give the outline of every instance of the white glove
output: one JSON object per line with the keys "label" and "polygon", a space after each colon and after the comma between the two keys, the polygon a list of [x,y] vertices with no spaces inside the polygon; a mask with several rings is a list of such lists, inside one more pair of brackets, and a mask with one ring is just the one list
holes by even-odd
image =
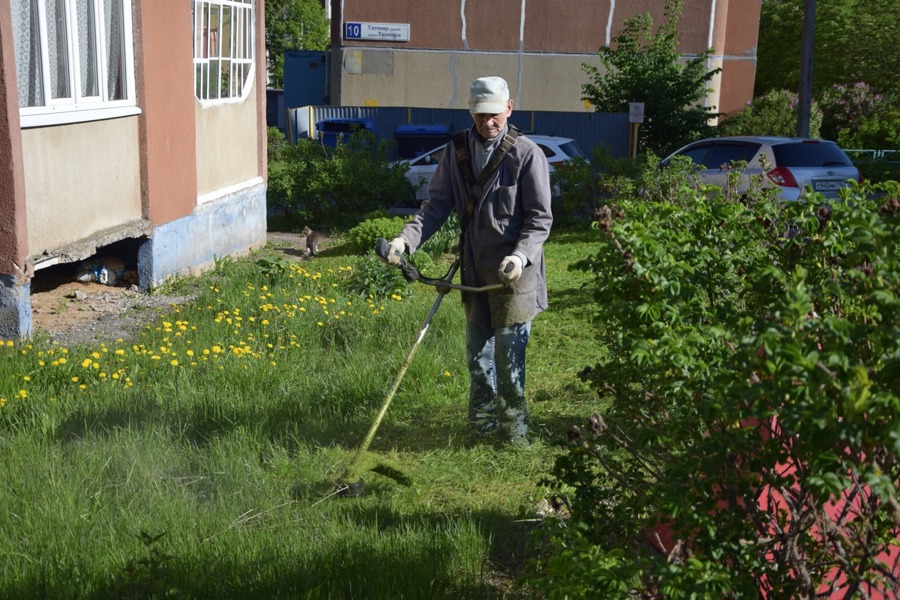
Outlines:
{"label": "white glove", "polygon": [[398,236],[389,243],[386,261],[395,266],[400,264],[400,257],[407,247],[407,241],[402,236]]}
{"label": "white glove", "polygon": [[523,261],[518,255],[510,255],[503,259],[499,266],[498,273],[501,280],[505,283],[512,283],[518,280],[521,276],[523,272]]}

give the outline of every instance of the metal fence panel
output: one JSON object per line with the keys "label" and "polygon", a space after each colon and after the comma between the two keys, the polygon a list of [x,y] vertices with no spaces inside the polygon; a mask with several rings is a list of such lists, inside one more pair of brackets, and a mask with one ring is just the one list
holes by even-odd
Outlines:
{"label": "metal fence panel", "polygon": [[[402,125],[445,125],[452,132],[471,127],[472,119],[467,109],[446,109],[382,107],[307,106],[289,109],[288,138],[292,143],[301,138],[318,139],[315,123],[327,119],[363,119],[372,121],[375,133],[379,138],[393,140],[396,128]],[[589,156],[592,148],[602,145],[609,147],[613,157],[628,156],[629,121],[627,113],[583,113],[540,111],[513,111],[510,121],[525,132],[573,138]]]}

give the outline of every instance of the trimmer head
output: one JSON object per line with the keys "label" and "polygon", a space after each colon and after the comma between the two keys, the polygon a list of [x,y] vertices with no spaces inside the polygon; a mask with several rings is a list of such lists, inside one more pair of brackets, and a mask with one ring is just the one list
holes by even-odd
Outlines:
{"label": "trimmer head", "polygon": [[355,498],[361,496],[364,491],[364,480],[361,478],[356,481],[351,483],[343,481],[338,481],[338,489],[336,493],[341,497],[348,498]]}
{"label": "trimmer head", "polygon": [[[345,478],[338,480],[336,494],[342,497],[349,498],[355,498],[361,496],[364,492],[364,480],[360,477],[354,481],[349,481]],[[379,464],[368,470],[393,480],[400,485],[407,487],[411,486],[412,482],[407,476],[397,469],[384,464]]]}

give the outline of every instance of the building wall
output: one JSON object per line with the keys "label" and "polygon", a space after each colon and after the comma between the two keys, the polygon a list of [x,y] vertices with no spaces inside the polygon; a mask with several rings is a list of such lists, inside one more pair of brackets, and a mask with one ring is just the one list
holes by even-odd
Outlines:
{"label": "building wall", "polygon": [[191,2],[160,2],[156,0],[135,0],[135,17],[136,72],[138,103],[142,110],[140,121],[140,148],[142,163],[144,216],[155,226],[188,215],[196,207],[197,181],[194,112],[193,60]]}
{"label": "building wall", "polygon": [[[592,111],[581,99],[581,85],[588,82],[581,65],[585,63],[600,67],[595,51],[613,42],[625,19],[649,11],[657,26],[664,18],[664,3],[659,0],[561,0],[556,2],[517,0],[495,0],[489,3],[460,0],[437,4],[408,0],[333,0],[332,103],[346,105],[465,107],[468,84],[476,77],[490,73],[505,76],[520,110]],[[742,107],[752,96],[760,3],[741,0],[687,0],[679,22],[680,52],[690,57],[714,47],[710,68],[724,68],[706,102],[727,113]],[[410,26],[409,42],[356,41],[343,39],[343,24],[347,22],[406,23]]]}
{"label": "building wall", "polygon": [[131,117],[67,125],[22,130],[22,146],[25,158],[25,179],[27,195],[28,255],[40,266],[41,257],[58,254],[61,249],[68,260],[79,260],[94,253],[95,247],[91,244],[81,251],[77,249],[80,241],[98,235],[116,235],[122,227],[130,228],[142,221],[141,188],[137,118]]}
{"label": "building wall", "polygon": [[260,109],[255,82],[244,101],[208,106],[203,106],[196,100],[194,110],[194,127],[196,142],[196,160],[197,194],[201,196],[260,177],[257,142],[258,132],[257,114]]}

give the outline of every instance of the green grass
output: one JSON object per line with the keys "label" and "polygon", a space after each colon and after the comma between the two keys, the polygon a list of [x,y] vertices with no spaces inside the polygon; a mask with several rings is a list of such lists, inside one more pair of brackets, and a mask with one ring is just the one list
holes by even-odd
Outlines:
{"label": "green grass", "polygon": [[552,309],[536,318],[528,359],[528,391],[536,443],[523,451],[465,442],[467,382],[464,360],[464,319],[458,295],[445,298],[370,449],[369,462],[400,470],[412,482],[408,487],[373,472],[365,475],[365,494],[352,500],[332,496],[416,336],[435,295],[433,289],[418,284],[408,298],[371,300],[346,292],[356,257],[328,255],[303,263],[280,263],[270,248],[245,259],[220,261],[215,270],[191,282],[202,290],[199,299],[151,321],[136,339],[95,347],[64,348],[36,342],[0,345],[0,574],[0,597],[83,598],[492,598],[525,596],[512,582],[527,555],[541,476],[548,470],[566,429],[600,407],[599,400],[575,374],[602,355],[590,332],[591,299],[583,273],[568,271],[568,265],[590,253],[590,231],[560,230],[546,246]]}

